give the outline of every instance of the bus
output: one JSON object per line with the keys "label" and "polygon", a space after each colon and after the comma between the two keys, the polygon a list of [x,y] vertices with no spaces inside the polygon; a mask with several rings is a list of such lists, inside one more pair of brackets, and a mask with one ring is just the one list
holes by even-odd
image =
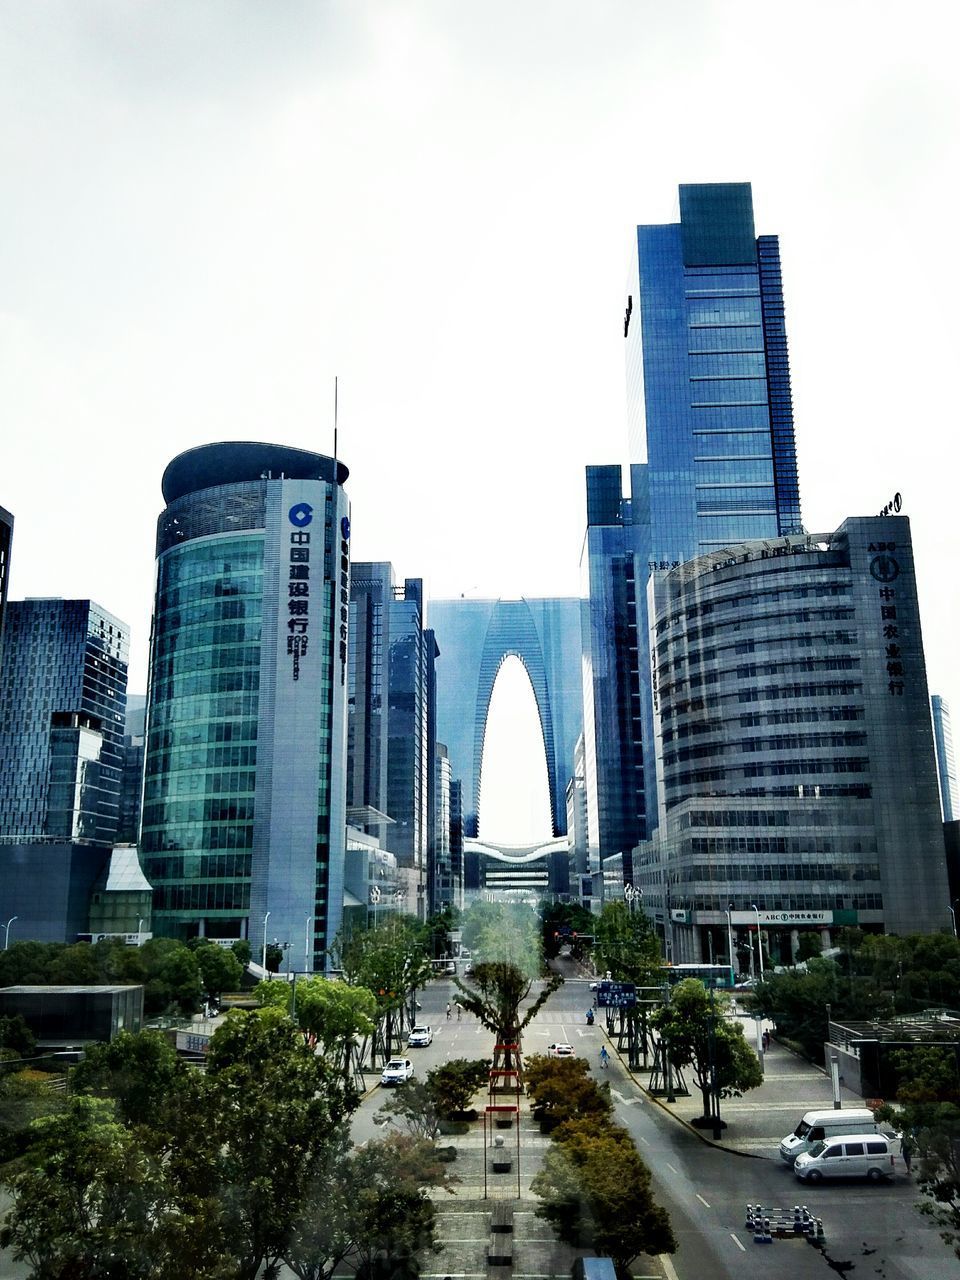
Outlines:
{"label": "bus", "polygon": [[672,985],[687,978],[697,978],[707,987],[730,990],[734,987],[734,978],[731,966],[702,963],[665,964],[661,970],[665,980]]}

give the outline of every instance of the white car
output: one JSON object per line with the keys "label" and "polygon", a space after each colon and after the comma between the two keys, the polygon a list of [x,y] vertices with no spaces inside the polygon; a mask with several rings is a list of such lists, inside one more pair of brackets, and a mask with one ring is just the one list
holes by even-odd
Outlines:
{"label": "white car", "polygon": [[414,1067],[412,1062],[405,1058],[392,1058],[387,1063],[382,1072],[380,1082],[382,1086],[403,1084],[414,1075]]}
{"label": "white car", "polygon": [[428,1026],[418,1024],[413,1027],[409,1033],[407,1043],[408,1047],[426,1047],[432,1043],[433,1035],[432,1029]]}
{"label": "white car", "polygon": [[558,1058],[575,1056],[575,1052],[574,1048],[571,1044],[564,1042],[554,1042],[547,1046],[547,1052],[549,1056]]}

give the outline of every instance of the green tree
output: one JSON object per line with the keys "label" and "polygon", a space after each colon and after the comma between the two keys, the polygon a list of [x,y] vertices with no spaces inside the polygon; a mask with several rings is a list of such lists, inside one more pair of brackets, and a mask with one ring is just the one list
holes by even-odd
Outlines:
{"label": "green tree", "polygon": [[250,963],[252,956],[252,951],[250,942],[246,939],[238,939],[231,944],[231,950],[244,967]]}
{"label": "green tree", "polygon": [[332,950],[348,985],[367,988],[375,996],[379,1047],[385,1061],[391,1054],[407,1021],[407,1003],[413,1001],[415,992],[425,986],[432,976],[432,969],[425,945],[422,927],[410,916],[392,916],[374,928],[356,931],[349,937],[339,936]]}
{"label": "green tree", "polygon": [[29,1145],[31,1124],[34,1120],[61,1112],[65,1101],[64,1096],[51,1090],[47,1079],[37,1079],[27,1071],[7,1071],[0,1079],[0,1165],[23,1154]]}
{"label": "green tree", "polygon": [[298,982],[296,990],[296,1015],[299,1026],[313,1038],[328,1062],[346,1075],[350,1069],[352,1050],[375,1032],[377,1017],[377,1001],[371,990],[361,986],[353,986],[316,975]]}
{"label": "green tree", "polygon": [[563,945],[569,945],[575,952],[579,952],[579,939],[584,935],[594,935],[595,918],[589,910],[576,903],[547,902],[543,900],[540,907],[544,955],[548,957],[556,956]]}
{"label": "green tree", "polygon": [[462,920],[462,942],[478,961],[512,966],[531,980],[540,976],[544,969],[540,917],[526,904],[477,901],[465,913]]}
{"label": "green tree", "polygon": [[73,1097],[62,1114],[39,1119],[33,1126],[35,1141],[30,1166],[3,1179],[16,1198],[0,1236],[0,1244],[13,1250],[15,1259],[28,1262],[42,1280],[82,1280],[105,1277],[115,1280],[173,1280],[186,1274],[209,1280],[228,1280],[232,1275],[222,1244],[208,1229],[208,1224],[172,1196],[162,1163],[143,1148],[134,1134],[114,1118],[112,1104],[99,1098]]}
{"label": "green tree", "polygon": [[253,1012],[231,1011],[212,1038],[207,1060],[207,1095],[204,1100],[209,1131],[209,1168],[196,1167],[195,1175],[213,1179],[223,1206],[224,1230],[238,1259],[237,1280],[254,1280],[261,1267],[274,1268],[282,1256],[313,1182],[324,1170],[330,1143],[358,1100],[355,1092],[305,1042],[303,1037],[281,1010],[269,1008]]}
{"label": "green tree", "polygon": [[136,1034],[121,1032],[112,1042],[88,1045],[84,1058],[74,1069],[71,1081],[74,1092],[113,1099],[116,1104],[117,1116],[129,1126],[143,1125],[164,1133],[168,1117],[168,1109],[188,1070],[164,1036],[155,1031],[145,1030]]}
{"label": "green tree", "polygon": [[413,1079],[394,1092],[377,1113],[384,1123],[394,1119],[401,1121],[412,1136],[428,1140],[435,1140],[440,1130],[441,1121],[453,1118],[464,1111],[474,1095],[489,1077],[490,1061],[458,1059],[449,1061],[429,1071],[424,1079]]}
{"label": "green tree", "polygon": [[923,1196],[918,1208],[941,1228],[941,1237],[960,1259],[960,1078],[955,1048],[918,1047],[892,1053],[891,1058],[898,1077],[897,1106],[887,1105],[877,1111],[878,1118],[891,1120],[914,1147],[917,1184]]}
{"label": "green tree", "polygon": [[594,957],[598,971],[609,970],[615,980],[633,983],[642,987],[661,986],[663,979],[661,971],[663,964],[659,942],[643,909],[629,908],[626,903],[617,901],[605,905],[600,915],[595,921]]}
{"label": "green tree", "polygon": [[467,1110],[474,1096],[480,1088],[488,1083],[491,1059],[452,1059],[429,1071],[427,1077],[436,1096],[438,1110],[442,1119],[455,1119]]}
{"label": "green tree", "polygon": [[242,978],[243,968],[239,960],[231,950],[208,943],[197,948],[194,953],[202,985],[209,998],[216,1000],[225,990],[234,991],[238,988]]}
{"label": "green tree", "polygon": [[533,1179],[532,1188],[541,1201],[536,1214],[552,1223],[562,1241],[612,1257],[620,1274],[625,1274],[632,1260],[641,1254],[673,1253],[677,1248],[667,1212],[653,1201],[650,1173],[627,1134],[620,1127],[606,1123],[597,1126],[578,1121],[564,1127],[562,1140],[555,1141],[547,1152],[541,1169]]}
{"label": "green tree", "polygon": [[17,1015],[0,1017],[0,1048],[10,1051],[13,1056],[23,1058],[35,1056],[36,1050],[36,1040],[22,1015]]}
{"label": "green tree", "polygon": [[727,997],[721,993],[710,993],[699,979],[686,979],[673,986],[669,1004],[663,1006],[653,1017],[654,1024],[667,1044],[674,1066],[691,1068],[696,1087],[701,1091],[704,1123],[714,1115],[712,1092],[712,1069],[715,1070],[719,1097],[740,1096],[745,1091],[759,1086],[763,1080],[762,1070],[756,1056],[746,1043],[741,1025],[724,1017]]}
{"label": "green tree", "polygon": [[494,1069],[514,1070],[514,1052],[509,1046],[520,1046],[522,1033],[551,995],[564,982],[561,974],[551,974],[540,992],[523,1014],[520,1007],[530,994],[533,982],[519,967],[512,963],[496,961],[475,963],[471,987],[455,979],[460,994],[457,1001],[495,1035]]}
{"label": "green tree", "polygon": [[587,1061],[577,1058],[556,1059],[534,1054],[527,1061],[525,1072],[525,1084],[533,1116],[545,1131],[551,1131],[575,1117],[587,1118],[593,1123],[602,1123],[612,1114],[609,1083],[598,1085],[589,1073]]}
{"label": "green tree", "polygon": [[805,961],[820,956],[822,949],[822,942],[820,936],[816,933],[810,931],[801,933],[799,939],[797,957],[799,961]]}

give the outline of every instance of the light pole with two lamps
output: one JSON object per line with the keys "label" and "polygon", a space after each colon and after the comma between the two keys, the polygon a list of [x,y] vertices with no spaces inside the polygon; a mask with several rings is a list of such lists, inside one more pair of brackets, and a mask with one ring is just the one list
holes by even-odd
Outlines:
{"label": "light pole with two lamps", "polygon": [[10,925],[19,918],[19,916],[15,915],[8,920],[5,925],[5,933],[4,950],[8,950]]}
{"label": "light pole with two lamps", "polygon": [[262,958],[261,966],[265,976],[266,974],[267,930],[267,924],[271,913],[269,910],[264,913],[263,923]]}
{"label": "light pole with two lamps", "polygon": [[762,949],[762,943],[760,914],[759,907],[755,904],[751,904],[751,909],[755,912],[757,920],[758,942],[759,976],[759,981],[764,982],[764,967]]}

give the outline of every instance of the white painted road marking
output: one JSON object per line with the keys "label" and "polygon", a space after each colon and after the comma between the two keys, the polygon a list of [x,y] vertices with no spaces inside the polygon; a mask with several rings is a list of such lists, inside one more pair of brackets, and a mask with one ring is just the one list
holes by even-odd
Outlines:
{"label": "white painted road marking", "polygon": [[695,1193],[698,1200],[707,1208],[711,1208],[711,1206],[699,1193]]}
{"label": "white painted road marking", "polygon": [[673,1165],[668,1162],[665,1162],[667,1168],[671,1170],[675,1175],[679,1176],[679,1172]]}
{"label": "white painted road marking", "polygon": [[739,1239],[734,1233],[730,1233],[731,1237],[741,1251],[746,1252],[745,1247]]}
{"label": "white painted road marking", "polygon": [[615,1089],[611,1089],[612,1095],[623,1105],[628,1106],[642,1103],[642,1099],[638,1098],[628,1098],[617,1090]]}

